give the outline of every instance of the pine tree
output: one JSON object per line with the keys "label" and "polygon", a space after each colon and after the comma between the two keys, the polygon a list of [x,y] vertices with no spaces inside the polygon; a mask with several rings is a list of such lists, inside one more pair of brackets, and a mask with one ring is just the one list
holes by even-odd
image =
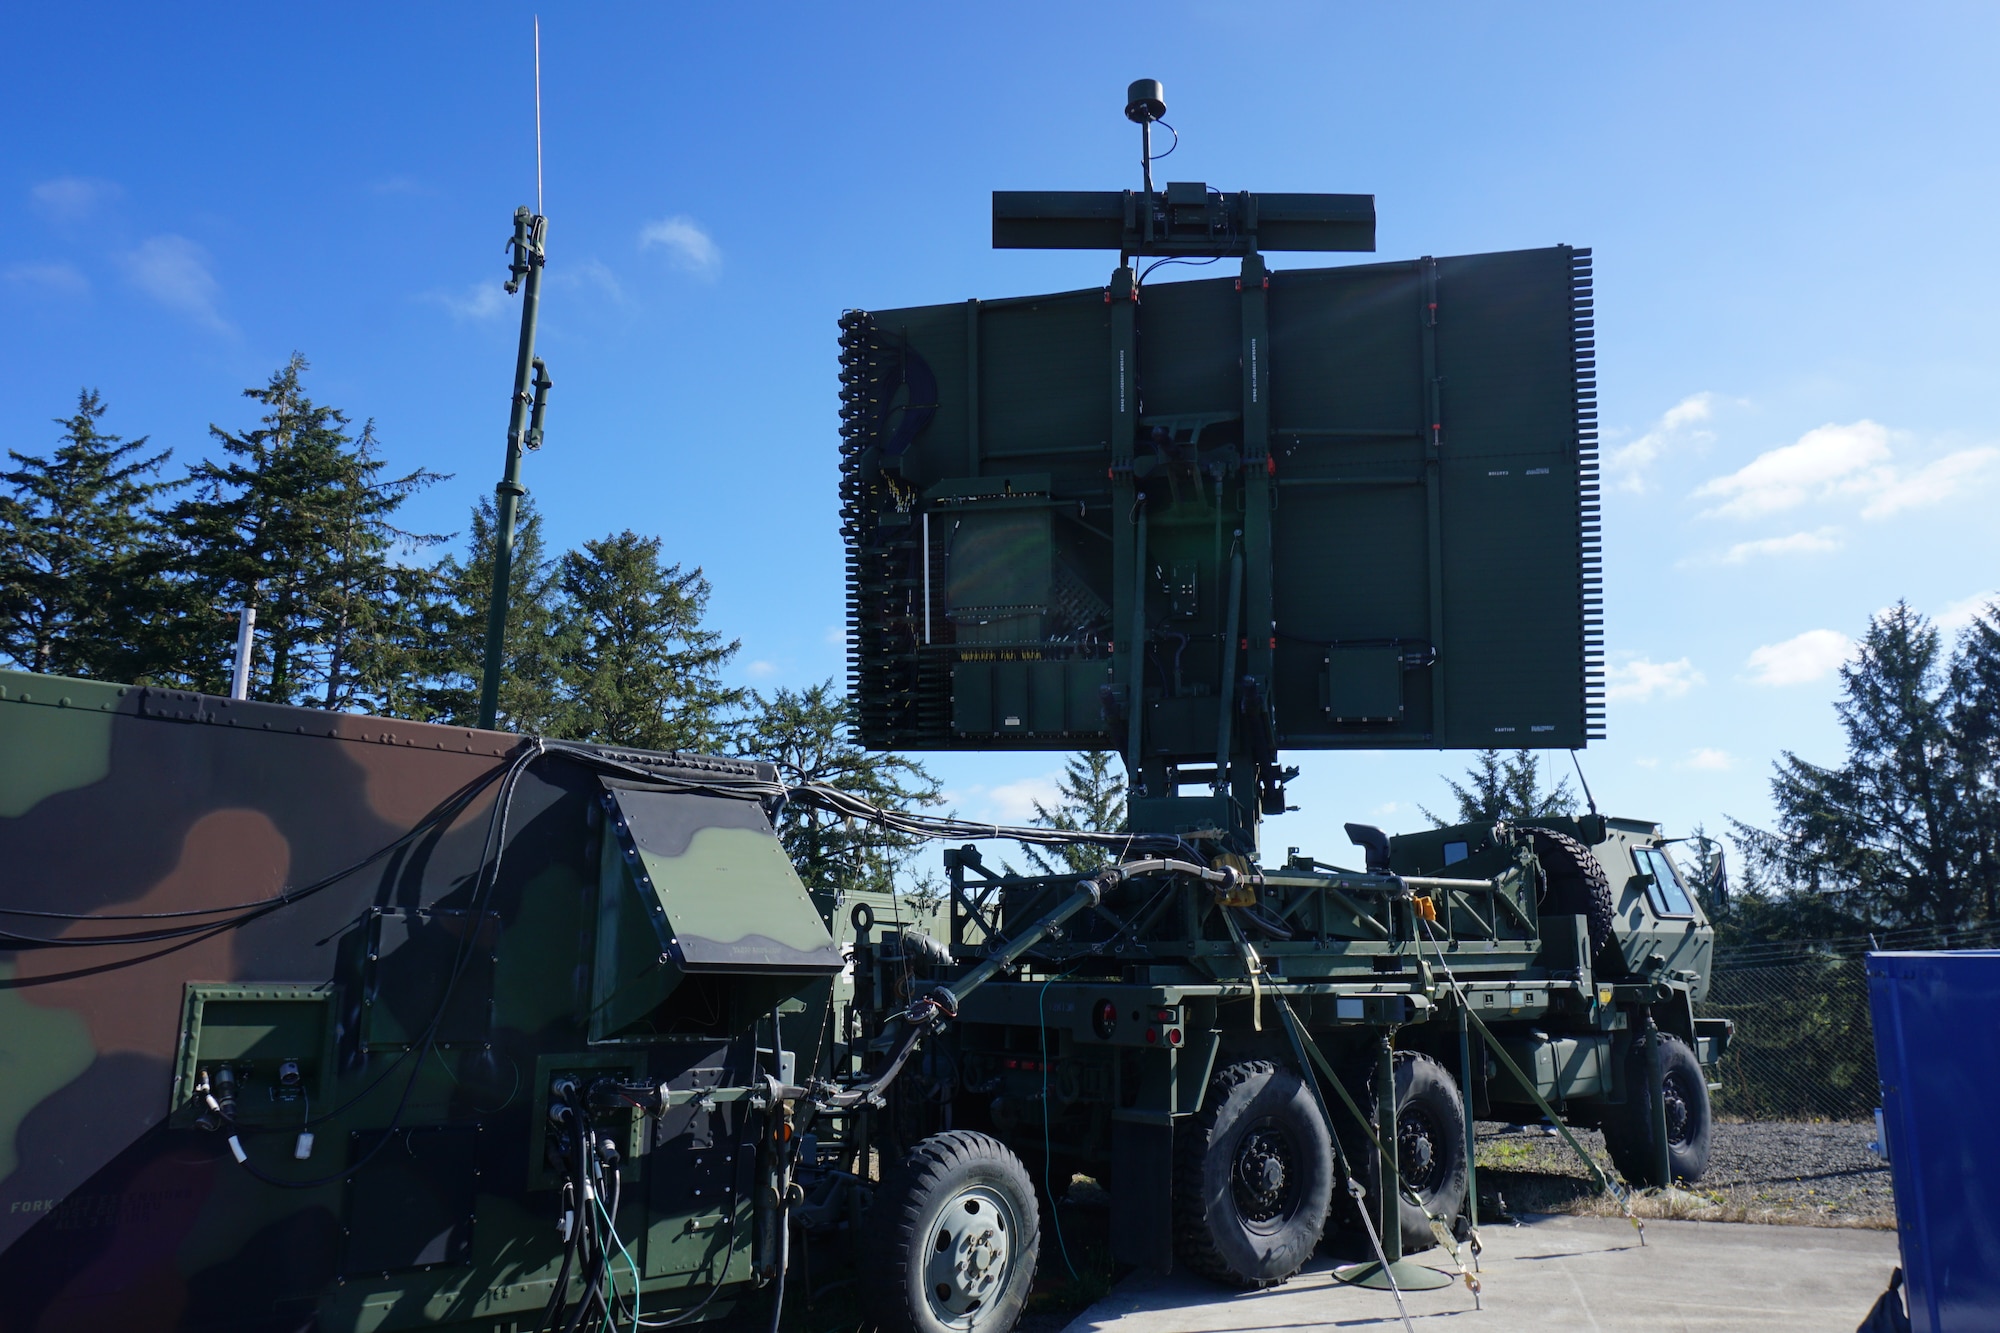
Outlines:
{"label": "pine tree", "polygon": [[[1036,826],[1070,832],[1116,833],[1126,830],[1126,783],[1117,767],[1120,762],[1114,752],[1098,750],[1069,755],[1058,785],[1058,798],[1053,808],[1037,800],[1031,822]],[[1078,844],[1046,849],[1022,843],[1023,852],[1040,874],[1079,873],[1093,870],[1112,859],[1111,850],[1099,846]]]}
{"label": "pine tree", "polygon": [[445,539],[437,534],[414,534],[393,526],[390,518],[410,495],[445,477],[423,469],[400,478],[381,480],[383,463],[371,418],[340,460],[343,472],[334,488],[323,534],[327,549],[327,580],[311,595],[311,613],[318,624],[317,672],[321,680],[318,704],[326,709],[383,711],[388,696],[404,696],[420,655],[405,609],[428,596],[428,572],[423,566],[399,564],[395,554],[412,555]]}
{"label": "pine tree", "polygon": [[1565,777],[1552,788],[1543,789],[1540,764],[1533,752],[1522,749],[1503,759],[1497,748],[1478,752],[1473,766],[1467,770],[1465,783],[1446,779],[1458,806],[1455,819],[1441,819],[1422,807],[1418,807],[1435,827],[1501,821],[1523,822],[1575,814],[1576,802]]}
{"label": "pine tree", "polygon": [[[750,713],[737,725],[734,747],[738,753],[776,763],[786,781],[832,784],[882,807],[933,806],[941,801],[939,782],[918,763],[898,755],[864,749],[854,741],[855,716],[852,704],[828,681],[799,690],[781,688],[769,697],[753,693]],[[840,889],[891,892],[895,873],[920,843],[803,807],[790,807],[784,816],[779,833],[795,866],[809,888],[825,893]]]}
{"label": "pine tree", "polygon": [[[542,518],[532,501],[524,500],[518,511],[510,573],[509,611],[503,642],[503,670],[498,697],[498,723],[505,729],[548,736],[571,736],[565,685],[569,629],[562,604],[558,561],[546,556]],[[434,569],[423,634],[425,683],[415,716],[462,727],[477,725],[497,529],[496,502],[488,496],[472,512],[466,558],[448,556]]]}
{"label": "pine tree", "polygon": [[710,588],[701,570],[660,564],[661,542],[627,530],[566,554],[560,564],[566,623],[563,664],[573,738],[662,750],[715,748],[725,731],[725,713],[744,702],[745,691],[723,686],[719,671],[741,645],[701,626]]}
{"label": "pine tree", "polygon": [[216,692],[225,686],[230,646],[217,630],[224,608],[248,604],[259,611],[252,697],[333,708],[365,707],[387,687],[404,658],[395,652],[373,653],[380,635],[402,622],[392,608],[409,580],[399,578],[392,552],[438,540],[402,532],[390,519],[410,495],[442,478],[424,469],[387,480],[370,423],[357,439],[347,434],[347,415],[309,399],[300,380],[309,363],[296,352],[266,385],[243,393],[267,409],[257,428],[238,434],[210,425],[225,461],[198,463],[188,477],[195,491],[168,514],[183,556],[182,613],[177,655],[186,684]]}
{"label": "pine tree", "polygon": [[0,475],[13,493],[0,498],[0,652],[28,671],[117,680],[138,680],[152,667],[144,648],[147,617],[158,609],[160,536],[151,502],[173,484],[153,479],[170,452],[146,454],[147,437],[127,440],[99,429],[107,408],[95,390],[80,390],[75,414],[55,421],[62,429],[57,449],[48,457],[8,451],[15,469]]}
{"label": "pine tree", "polygon": [[1787,751],[1775,765],[1771,793],[1778,817],[1775,831],[1734,823],[1737,839],[1763,882],[1780,895],[1803,895],[1839,917],[1874,927],[1955,927],[1976,921],[1982,906],[1977,886],[1982,876],[1977,798],[1982,776],[1966,767],[1968,754],[1953,729],[1954,684],[1936,627],[1901,601],[1872,620],[1856,656],[1841,668],[1842,697],[1835,707],[1847,741],[1847,758],[1838,766],[1822,768]]}
{"label": "pine tree", "polygon": [[1969,812],[1967,820],[1969,887],[1974,893],[1982,919],[1989,923],[2000,923],[2000,602],[1992,602],[1962,632],[1951,666],[1949,724],[1958,751],[1956,762]]}

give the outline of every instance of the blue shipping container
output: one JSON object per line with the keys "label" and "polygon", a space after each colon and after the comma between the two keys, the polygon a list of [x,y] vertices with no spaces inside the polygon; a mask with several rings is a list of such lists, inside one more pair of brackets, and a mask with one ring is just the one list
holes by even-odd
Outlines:
{"label": "blue shipping container", "polygon": [[2000,1328],[2000,951],[1878,952],[1867,957],[1876,1057],[1912,1327],[1925,1333],[1989,1333]]}

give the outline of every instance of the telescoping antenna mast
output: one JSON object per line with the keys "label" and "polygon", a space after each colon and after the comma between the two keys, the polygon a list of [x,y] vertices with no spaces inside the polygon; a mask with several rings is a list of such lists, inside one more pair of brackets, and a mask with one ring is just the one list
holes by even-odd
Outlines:
{"label": "telescoping antenna mast", "polygon": [[548,390],[553,386],[543,361],[534,355],[542,271],[545,261],[546,218],[542,214],[542,177],[539,18],[534,22],[537,210],[522,206],[515,211],[507,293],[524,297],[502,480],[497,484],[494,560],[479,708],[479,726],[487,730],[496,726],[500,680],[503,672],[515,526],[520,498],[527,493],[519,478],[523,453],[540,449]]}

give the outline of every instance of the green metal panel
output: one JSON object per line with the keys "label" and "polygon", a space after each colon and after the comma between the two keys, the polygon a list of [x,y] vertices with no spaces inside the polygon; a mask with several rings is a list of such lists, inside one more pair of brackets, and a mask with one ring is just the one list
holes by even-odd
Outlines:
{"label": "green metal panel", "polygon": [[[1137,287],[1125,267],[1101,290],[844,316],[843,516],[849,543],[855,690],[868,743],[909,748],[1117,746],[1154,769],[1144,785],[1159,795],[1180,766],[1246,756],[1269,769],[1276,748],[1578,746],[1602,733],[1593,329],[1588,251],[1559,248],[1273,273],[1248,253],[1240,275]],[[1066,679],[1101,679],[1106,707],[1036,711],[1035,672],[1007,662],[1071,662]],[[996,199],[996,228],[1030,204]]]}
{"label": "green metal panel", "polygon": [[724,805],[692,795],[618,787],[611,789],[613,828],[656,929],[655,947],[684,972],[715,971],[794,974],[803,977],[837,973],[843,965],[825,925],[759,806],[744,801]]}
{"label": "green metal panel", "polygon": [[[170,1105],[178,1123],[190,1123],[199,1106],[193,1100],[201,1072],[227,1065],[237,1083],[237,1117],[243,1123],[296,1122],[304,1116],[299,1096],[324,1100],[333,1074],[337,992],[331,986],[291,983],[187,983],[185,989]],[[279,1078],[282,1065],[296,1064],[298,1079],[289,1085]]]}

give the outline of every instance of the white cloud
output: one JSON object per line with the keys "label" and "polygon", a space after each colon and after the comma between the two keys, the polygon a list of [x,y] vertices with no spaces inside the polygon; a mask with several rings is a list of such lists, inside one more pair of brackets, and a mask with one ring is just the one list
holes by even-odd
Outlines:
{"label": "white cloud", "polygon": [[1846,634],[1830,629],[1810,630],[1782,642],[1757,647],[1745,661],[1755,683],[1772,686],[1785,686],[1810,683],[1831,674],[1852,654],[1855,644]]}
{"label": "white cloud", "polygon": [[823,642],[831,646],[845,647],[847,641],[847,631],[844,626],[836,625],[826,626],[823,635]]}
{"label": "white cloud", "polygon": [[770,661],[762,660],[757,660],[749,663],[745,668],[746,674],[755,679],[767,679],[777,674],[779,670],[778,666]]}
{"label": "white cloud", "polygon": [[1824,527],[1815,531],[1802,531],[1783,536],[1736,543],[1719,557],[1720,562],[1726,564],[1742,564],[1761,557],[1821,554],[1830,553],[1841,548],[1843,541],[1840,529],[1832,527]]}
{"label": "white cloud", "polygon": [[216,303],[221,290],[210,270],[207,252],[196,243],[184,237],[169,234],[149,238],[121,258],[131,280],[140,290],[161,304],[186,315],[205,327],[224,333],[232,328],[220,315]]}
{"label": "white cloud", "polygon": [[507,298],[502,284],[496,281],[486,281],[473,284],[460,293],[438,291],[427,294],[429,299],[441,305],[457,319],[479,321],[492,318],[500,314],[507,306]]}
{"label": "white cloud", "polygon": [[721,264],[721,253],[712,238],[691,217],[676,215],[647,224],[640,232],[638,247],[642,250],[657,246],[666,250],[676,266],[702,277],[712,278],[718,274]]}
{"label": "white cloud", "polygon": [[1950,603],[1935,616],[1935,623],[1940,630],[1949,634],[1955,634],[1969,626],[1975,617],[1985,614],[1988,607],[2000,601],[2000,589],[1978,593]]}
{"label": "white cloud", "polygon": [[1660,764],[1660,760],[1653,756],[1637,757],[1633,762],[1638,767],[1648,770],[1657,770]]}
{"label": "white cloud", "polygon": [[1607,698],[1644,703],[1656,697],[1672,699],[1684,696],[1694,687],[1706,683],[1703,676],[1686,657],[1674,661],[1657,663],[1644,658],[1637,658],[1607,667]]}
{"label": "white cloud", "polygon": [[1032,819],[1036,802],[1051,807],[1061,801],[1058,774],[1049,774],[1026,778],[992,788],[988,793],[988,799],[996,814],[1005,822],[1021,823]]}
{"label": "white cloud", "polygon": [[1735,761],[1726,751],[1707,747],[1700,747],[1690,751],[1687,757],[1678,763],[1677,767],[1688,770],[1716,772],[1729,770]]}
{"label": "white cloud", "polygon": [[964,817],[976,822],[1022,824],[1033,818],[1036,802],[1052,807],[1060,802],[1059,773],[1052,772],[990,787],[983,784],[973,784],[962,790],[944,792],[946,806],[967,811]]}
{"label": "white cloud", "polygon": [[1893,474],[1885,467],[1891,455],[1888,429],[1872,421],[1864,420],[1846,426],[1829,424],[1807,432],[1795,443],[1765,452],[1735,472],[1703,483],[1693,494],[1720,501],[1703,516],[1754,517],[1793,508],[1813,499],[1822,499],[1859,488],[1870,489],[1869,481],[1886,482]]}
{"label": "white cloud", "polygon": [[74,266],[65,262],[25,262],[8,266],[1,275],[11,284],[38,290],[48,295],[72,298],[80,298],[88,294],[90,287],[88,279]]}
{"label": "white cloud", "polygon": [[572,290],[588,287],[593,288],[614,302],[621,303],[625,300],[624,290],[613,271],[599,260],[592,258],[567,266],[556,274],[560,285]]}
{"label": "white cloud", "polygon": [[58,223],[72,223],[87,220],[100,206],[122,197],[123,189],[113,182],[85,177],[62,177],[36,184],[29,192],[33,208],[46,219]]}
{"label": "white cloud", "polygon": [[1605,472],[1614,485],[1623,491],[1643,492],[1649,488],[1648,468],[1665,452],[1672,448],[1698,446],[1714,440],[1713,432],[1701,428],[1713,415],[1714,394],[1704,391],[1688,396],[1664,413],[1650,430],[1636,440],[1611,451],[1605,458]]}
{"label": "white cloud", "polygon": [[1883,518],[1909,509],[1930,506],[1941,502],[1982,479],[2000,458],[2000,448],[1976,447],[1957,451],[1937,459],[1906,476],[1887,478],[1879,491],[1862,510],[1863,517],[1869,519]]}
{"label": "white cloud", "polygon": [[1693,491],[1695,497],[1715,501],[1702,517],[1751,518],[1796,508],[1807,503],[1846,499],[1863,501],[1862,518],[1873,520],[1940,503],[1986,479],[2000,462],[2000,448],[1984,446],[1956,450],[1911,469],[1898,465],[1892,444],[1905,438],[1866,418],[1848,425],[1828,424],[1807,432],[1795,443],[1764,452],[1735,472],[1712,479]]}

